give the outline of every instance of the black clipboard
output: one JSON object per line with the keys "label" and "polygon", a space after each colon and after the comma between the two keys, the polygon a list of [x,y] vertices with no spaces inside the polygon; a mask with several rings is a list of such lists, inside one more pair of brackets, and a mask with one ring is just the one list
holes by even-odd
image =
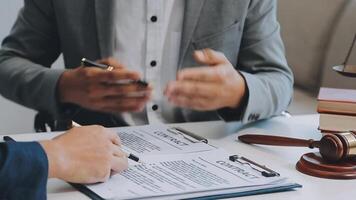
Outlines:
{"label": "black clipboard", "polygon": [[79,184],[67,182],[69,184],[77,190],[85,195],[89,198],[93,200],[106,200],[88,188],[84,185],[83,184]]}
{"label": "black clipboard", "polygon": [[182,135],[185,139],[190,140],[191,140],[190,138],[194,139],[196,141],[191,141],[194,142],[202,142],[208,144],[208,140],[207,139],[192,132],[191,132],[179,127],[174,127],[167,129],[167,131],[173,133],[173,134],[177,134]]}
{"label": "black clipboard", "polygon": [[[280,192],[292,191],[297,188],[302,188],[302,185],[294,183],[292,184],[283,186],[279,186],[271,188],[259,189],[248,191],[242,192],[228,193],[216,195],[204,196],[192,198],[188,198],[185,200],[211,200],[229,198],[239,197],[257,195],[262,194],[266,194]],[[94,192],[89,189],[85,186],[80,184],[68,183],[71,185],[76,189],[85,195],[89,198],[93,200],[105,200],[105,199],[101,197]]]}
{"label": "black clipboard", "polygon": [[[242,192],[228,193],[216,195],[196,197],[194,198],[187,198],[190,199],[196,199],[203,200],[218,199],[238,197],[255,195],[260,194],[265,194],[292,190],[296,188],[301,188],[302,185],[295,183],[283,186],[279,186],[271,188],[259,189],[248,191]],[[255,170],[260,172],[262,176],[271,177],[280,176],[280,174],[265,166],[257,163],[244,157],[236,155],[231,155],[228,159],[232,162],[238,162],[248,166]],[[172,127],[166,130],[172,133],[181,135],[190,141],[190,137],[195,140],[195,142],[202,142],[208,144],[208,140],[196,134],[179,127]],[[68,183],[72,186],[79,191],[84,194],[88,197],[93,200],[106,200],[82,184]],[[188,136],[188,138],[184,136]]]}

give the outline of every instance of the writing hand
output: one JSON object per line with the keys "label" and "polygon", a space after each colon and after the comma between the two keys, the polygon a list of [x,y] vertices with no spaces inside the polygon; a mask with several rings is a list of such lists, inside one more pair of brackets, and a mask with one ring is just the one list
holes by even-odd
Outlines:
{"label": "writing hand", "polygon": [[69,182],[78,183],[93,183],[106,181],[110,176],[111,172],[117,173],[127,169],[128,165],[127,155],[121,150],[121,142],[118,135],[100,126],[88,126],[84,127],[77,127],[70,130],[64,134],[51,140],[40,142],[47,155],[49,166],[49,172],[48,174],[50,178],[58,178]]}

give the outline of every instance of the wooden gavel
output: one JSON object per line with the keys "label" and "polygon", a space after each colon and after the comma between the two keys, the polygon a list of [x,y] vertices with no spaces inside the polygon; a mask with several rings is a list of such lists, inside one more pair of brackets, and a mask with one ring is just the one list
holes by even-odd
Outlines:
{"label": "wooden gavel", "polygon": [[319,151],[324,160],[331,162],[336,162],[356,155],[356,134],[352,132],[347,132],[345,133],[328,134],[322,137],[321,141],[308,140],[292,138],[275,136],[263,135],[257,135],[251,134],[239,136],[238,139],[244,143],[251,144],[271,145],[280,146],[308,147],[312,149],[315,148],[319,148]]}

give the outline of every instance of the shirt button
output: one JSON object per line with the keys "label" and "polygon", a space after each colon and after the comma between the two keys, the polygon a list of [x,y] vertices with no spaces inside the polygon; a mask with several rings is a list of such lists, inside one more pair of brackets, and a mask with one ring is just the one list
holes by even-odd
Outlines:
{"label": "shirt button", "polygon": [[157,64],[158,63],[154,60],[150,62],[151,67],[155,67]]}
{"label": "shirt button", "polygon": [[154,111],[158,110],[158,105],[153,105],[152,108],[153,112]]}
{"label": "shirt button", "polygon": [[156,17],[158,16],[153,16],[150,18],[151,22],[156,22],[158,18]]}

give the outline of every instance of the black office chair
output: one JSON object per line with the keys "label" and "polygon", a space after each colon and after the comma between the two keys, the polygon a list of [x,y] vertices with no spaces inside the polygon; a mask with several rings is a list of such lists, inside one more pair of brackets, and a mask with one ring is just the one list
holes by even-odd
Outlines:
{"label": "black office chair", "polygon": [[72,121],[69,119],[54,119],[53,116],[46,112],[38,112],[35,117],[34,122],[34,128],[36,132],[45,132],[60,131],[64,131],[70,129],[72,126]]}
{"label": "black office chair", "polygon": [[71,112],[59,119],[54,117],[50,114],[46,112],[41,111],[37,113],[35,117],[34,124],[34,128],[36,132],[42,132],[61,131],[65,131],[73,127],[72,120],[82,125],[100,125],[106,127],[115,127],[128,126],[128,124],[122,119],[112,114],[100,113],[93,111],[83,109],[79,109],[78,107],[73,106],[70,108]]}

